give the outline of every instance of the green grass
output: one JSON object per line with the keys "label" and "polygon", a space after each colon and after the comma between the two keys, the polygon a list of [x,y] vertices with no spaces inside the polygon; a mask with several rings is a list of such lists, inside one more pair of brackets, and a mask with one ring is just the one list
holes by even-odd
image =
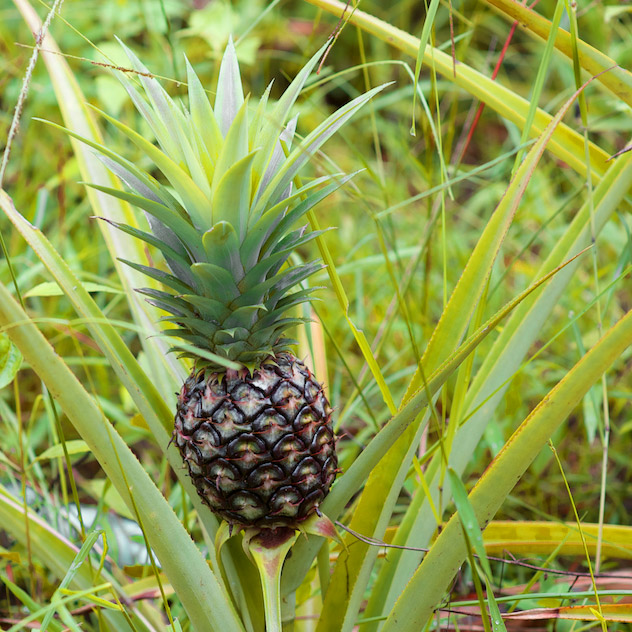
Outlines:
{"label": "green grass", "polygon": [[[632,507],[630,500],[631,399],[632,153],[605,161],[629,144],[632,130],[632,18],[626,6],[581,3],[571,20],[561,4],[561,25],[571,36],[546,43],[556,2],[538,2],[533,19],[508,0],[429,4],[436,12],[433,28],[424,30],[424,5],[403,0],[387,4],[364,0],[343,28],[319,74],[310,80],[296,107],[304,134],[338,107],[375,85],[394,81],[324,147],[328,157],[312,161],[303,177],[365,169],[314,210],[319,227],[337,227],[317,241],[336,266],[310,280],[325,287],[314,306],[315,326],[300,336],[299,355],[311,355],[335,408],[342,475],[322,509],[364,536],[432,552],[421,567],[422,553],[370,546],[345,533],[345,547],[300,537],[282,573],[282,616],[300,630],[401,630],[467,625],[463,609],[488,582],[504,615],[513,606],[506,598],[523,590],[551,595],[519,603],[518,609],[589,604],[598,611],[596,592],[612,588],[604,574],[629,569],[631,537]],[[248,629],[263,630],[263,609],[255,568],[232,540],[223,554],[223,575],[211,542],[218,522],[197,499],[174,453],[166,451],[175,396],[188,367],[164,356],[153,328],[157,314],[132,296],[139,281],[115,257],[145,261],[146,252],[132,242],[117,242],[95,215],[131,214],[127,208],[89,195],[80,181],[108,177],[95,169],[93,157],[38,117],[70,127],[81,124],[86,101],[152,139],[118,84],[97,60],[125,66],[116,35],[134,50],[173,96],[186,97],[184,53],[212,94],[228,33],[235,35],[245,87],[258,97],[272,78],[274,99],[337,25],[336,4],[327,0],[268,3],[254,0],[202,3],[202,8],[165,0],[91,3],[65,0],[49,31],[65,57],[50,54],[36,64],[2,184],[0,230],[6,247],[0,265],[0,628],[18,626],[32,612],[52,630]],[[0,138],[6,139],[32,49],[32,27],[25,22],[27,2],[0,1]],[[478,525],[493,518],[514,524],[503,550],[565,574],[544,576],[516,563],[468,559],[463,532],[476,554]],[[453,356],[460,343],[525,289],[590,244],[592,248],[528,297],[463,356]],[[102,122],[78,133],[101,133],[109,147],[146,168],[150,162]],[[610,606],[619,598],[604,593],[599,601],[609,630],[627,630],[632,611]],[[461,494],[457,516],[448,480],[456,475],[470,492],[473,525]],[[554,629],[603,625],[585,609]],[[534,521],[571,527],[543,545]],[[523,20],[508,46],[494,84],[489,81],[516,14]],[[428,38],[418,83],[412,80],[421,36]],[[467,148],[464,144],[481,98],[487,102]],[[91,536],[111,555],[101,567],[101,549],[79,550]],[[144,528],[122,538],[119,516]],[[574,102],[568,101],[584,80],[618,63],[591,82]],[[394,446],[379,429],[407,428]],[[604,525],[585,528],[586,550],[575,528],[575,511],[581,524]],[[297,255],[306,260],[319,254],[313,242]],[[79,500],[84,524],[68,517]],[[144,537],[161,565],[151,568]],[[459,63],[453,76],[451,30]],[[614,587],[629,596],[629,578]],[[15,374],[17,354],[11,339],[25,359]],[[539,76],[543,82],[537,102],[532,98]],[[63,289],[51,295],[49,283],[55,279]],[[70,598],[60,587],[88,593]],[[45,453],[62,442],[69,450]],[[48,9],[32,3],[42,20]],[[584,71],[573,66],[574,48]],[[561,123],[544,128],[560,112]],[[554,628],[554,612],[542,624]],[[508,440],[526,418],[520,435]]]}

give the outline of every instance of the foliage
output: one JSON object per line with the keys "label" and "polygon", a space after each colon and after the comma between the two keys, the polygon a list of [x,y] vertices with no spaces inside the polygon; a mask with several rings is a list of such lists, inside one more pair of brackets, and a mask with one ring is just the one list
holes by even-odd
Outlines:
{"label": "foliage", "polygon": [[[305,133],[362,92],[391,81],[325,148],[328,157],[310,160],[308,179],[364,169],[307,215],[313,230],[336,227],[297,250],[297,264],[320,254],[328,267],[311,278],[319,299],[305,313],[313,323],[295,330],[300,352],[325,380],[336,415],[342,473],[320,509],[341,525],[342,542],[300,536],[281,572],[281,616],[295,630],[421,630],[483,621],[486,631],[520,626],[527,619],[590,621],[604,629],[624,629],[631,618],[629,576],[619,573],[632,557],[630,486],[632,297],[630,290],[632,152],[625,151],[632,127],[632,21],[624,8],[543,0],[534,11],[513,0],[453,3],[363,2],[354,11],[333,0],[265,4],[255,0],[182,3],[165,0],[99,3],[99,19],[78,0],[65,0],[42,45],[0,190],[0,428],[0,576],[6,589],[0,598],[0,626],[18,630],[32,620],[51,630],[189,630],[263,630],[265,607],[255,568],[235,537],[216,555],[217,520],[199,500],[170,441],[175,397],[189,366],[171,354],[155,323],[161,314],[133,292],[148,282],[118,259],[162,267],[161,253],[91,216],[146,229],[125,203],[77,183],[120,186],[88,148],[36,119],[49,119],[150,169],[149,160],[95,120],[88,102],[154,141],[107,66],[130,70],[115,35],[133,49],[173,98],[187,102],[185,53],[210,94],[215,90],[221,52],[232,33],[246,86],[258,98],[272,79],[274,101],[331,32],[342,25],[318,75],[312,75],[296,104]],[[8,131],[34,40],[47,8],[16,0],[0,4],[2,125]],[[530,565],[496,559],[506,551],[529,560]]]}

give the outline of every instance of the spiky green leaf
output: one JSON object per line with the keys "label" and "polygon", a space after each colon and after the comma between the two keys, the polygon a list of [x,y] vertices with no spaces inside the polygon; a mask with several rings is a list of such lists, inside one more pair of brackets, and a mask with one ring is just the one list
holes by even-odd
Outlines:
{"label": "spiky green leaf", "polygon": [[204,234],[202,240],[208,262],[230,271],[234,280],[238,282],[244,277],[244,268],[241,262],[239,254],[239,242],[237,234],[233,225],[226,221],[219,221],[211,229]]}
{"label": "spiky green leaf", "polygon": [[224,54],[220,68],[215,104],[215,110],[220,129],[225,138],[236,115],[244,102],[244,98],[240,75],[238,62],[232,39],[230,38]]}

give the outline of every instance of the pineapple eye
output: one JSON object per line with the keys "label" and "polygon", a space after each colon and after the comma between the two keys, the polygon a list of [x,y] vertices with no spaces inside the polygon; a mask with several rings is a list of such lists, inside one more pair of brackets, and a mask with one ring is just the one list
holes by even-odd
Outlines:
{"label": "pineapple eye", "polygon": [[250,521],[254,521],[265,516],[267,509],[261,499],[253,493],[246,491],[240,491],[230,495],[229,502],[230,509],[239,515],[242,515]]}
{"label": "pineapple eye", "polygon": [[298,516],[298,509],[303,499],[299,491],[294,486],[287,486],[281,488],[275,493],[270,502],[270,515],[277,517],[280,516],[291,518]]}
{"label": "pineapple eye", "polygon": [[299,437],[291,435],[287,435],[275,445],[272,451],[272,455],[275,461],[283,464],[283,466],[289,469],[293,469],[296,465],[300,461],[306,450],[304,444]]}
{"label": "pineapple eye", "polygon": [[269,463],[256,468],[248,477],[246,484],[250,490],[258,490],[264,494],[278,488],[280,483],[285,482],[287,478],[282,468],[275,464]]}
{"label": "pineapple eye", "polygon": [[249,384],[241,383],[231,391],[231,398],[234,403],[242,412],[245,416],[252,416],[258,414],[266,404],[266,399],[264,393],[259,389]]}
{"label": "pineapple eye", "polygon": [[212,483],[216,489],[222,489],[226,492],[230,492],[240,488],[240,476],[239,471],[235,468],[226,460],[221,458],[215,460],[207,467],[206,476],[207,481]]}
{"label": "pineapple eye", "polygon": [[335,444],[333,434],[331,430],[326,426],[324,425],[319,428],[314,437],[310,446],[310,451],[313,456],[317,456],[323,459],[328,457],[335,452]]}
{"label": "pineapple eye", "polygon": [[294,430],[298,433],[303,433],[308,432],[313,433],[315,425],[320,423],[320,421],[315,414],[312,408],[306,405],[298,414],[293,424]]}
{"label": "pineapple eye", "polygon": [[304,493],[308,493],[318,485],[321,473],[321,467],[313,457],[305,457],[294,470],[292,474],[292,480],[299,488]]}

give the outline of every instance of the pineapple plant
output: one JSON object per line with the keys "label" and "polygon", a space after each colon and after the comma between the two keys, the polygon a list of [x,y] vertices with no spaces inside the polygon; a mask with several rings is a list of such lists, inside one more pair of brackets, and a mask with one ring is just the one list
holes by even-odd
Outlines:
{"label": "pineapple plant", "polygon": [[163,177],[159,180],[121,155],[67,131],[93,147],[106,166],[126,185],[124,190],[91,185],[126,201],[145,213],[150,232],[116,222],[116,227],[158,249],[164,257],[165,269],[129,261],[124,262],[161,284],[162,289],[138,288],[149,302],[164,311],[164,334],[184,340],[173,348],[192,362],[192,370],[179,392],[172,438],[203,501],[232,528],[296,530],[312,516],[335,480],[337,465],[331,408],[321,384],[293,353],[294,342],[287,332],[305,321],[295,310],[311,298],[312,289],[302,282],[324,266],[318,260],[290,265],[291,254],[321,233],[297,224],[317,203],[347,181],[350,176],[330,175],[301,184],[296,176],[303,165],[380,87],[371,90],[339,109],[299,142],[295,142],[297,118],[288,119],[292,107],[325,47],[312,57],[275,104],[270,103],[271,84],[254,107],[243,93],[235,48],[230,41],[221,62],[214,107],[187,60],[188,108],[172,99],[131,51],[125,48],[136,75],[117,75],[155,137],[156,145],[106,113],[100,113],[144,152]]}

